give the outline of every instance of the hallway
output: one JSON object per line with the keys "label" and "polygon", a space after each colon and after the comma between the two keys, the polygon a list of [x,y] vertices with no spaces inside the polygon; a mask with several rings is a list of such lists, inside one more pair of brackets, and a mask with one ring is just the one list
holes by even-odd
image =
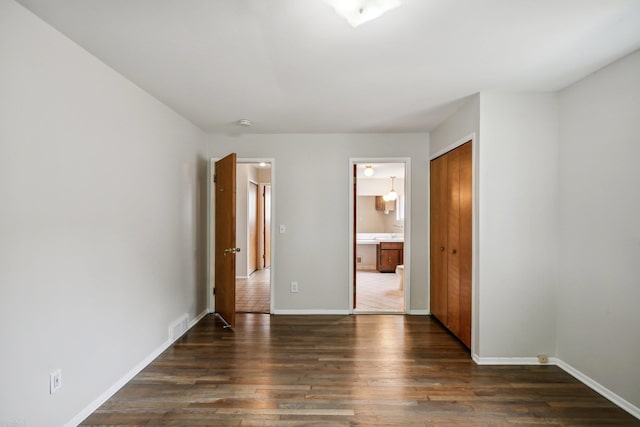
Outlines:
{"label": "hallway", "polygon": [[261,270],[257,270],[248,278],[236,278],[236,312],[255,313],[269,313],[270,309],[270,269],[265,269]]}

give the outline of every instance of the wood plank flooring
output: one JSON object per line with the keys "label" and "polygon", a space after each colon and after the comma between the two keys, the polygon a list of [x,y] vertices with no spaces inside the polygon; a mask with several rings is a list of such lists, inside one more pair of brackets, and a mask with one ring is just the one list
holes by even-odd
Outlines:
{"label": "wood plank flooring", "polygon": [[227,330],[211,315],[207,316],[80,425],[87,426],[424,426],[447,425],[488,426],[558,426],[597,425],[640,426],[640,421],[614,405],[555,366],[477,366],[470,359],[467,350],[434,320],[427,316],[379,315],[331,316],[272,316],[261,314],[238,314],[236,332]]}

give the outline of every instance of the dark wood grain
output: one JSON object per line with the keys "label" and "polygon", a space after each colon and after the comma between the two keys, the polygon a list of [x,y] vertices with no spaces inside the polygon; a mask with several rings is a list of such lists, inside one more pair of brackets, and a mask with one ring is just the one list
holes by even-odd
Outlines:
{"label": "dark wood grain", "polygon": [[447,261],[447,321],[446,325],[456,336],[460,337],[460,257],[458,252],[460,248],[460,162],[460,149],[458,148],[451,151],[446,155],[448,164],[447,189],[447,236],[448,240]]}
{"label": "dark wood grain", "polygon": [[215,240],[214,253],[215,267],[214,271],[215,281],[215,311],[226,320],[231,327],[235,327],[235,303],[236,257],[235,253],[225,253],[226,249],[236,248],[236,167],[237,157],[234,152],[215,162],[215,173],[216,177],[215,188]]}
{"label": "dark wood grain", "polygon": [[111,425],[128,426],[382,426],[482,425],[555,426],[597,425],[640,426],[640,422],[555,366],[476,366],[465,347],[436,321],[427,316],[382,315],[374,316],[273,316],[258,314],[238,314],[236,332],[222,329],[218,320],[207,316],[82,423],[83,426]]}

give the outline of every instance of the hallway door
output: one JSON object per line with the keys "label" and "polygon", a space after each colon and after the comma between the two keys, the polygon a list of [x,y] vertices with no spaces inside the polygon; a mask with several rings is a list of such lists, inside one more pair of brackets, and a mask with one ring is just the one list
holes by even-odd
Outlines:
{"label": "hallway door", "polygon": [[215,299],[215,310],[228,324],[231,328],[235,327],[235,299],[236,253],[238,249],[236,245],[236,154],[232,153],[215,163],[215,260],[215,283],[214,287]]}

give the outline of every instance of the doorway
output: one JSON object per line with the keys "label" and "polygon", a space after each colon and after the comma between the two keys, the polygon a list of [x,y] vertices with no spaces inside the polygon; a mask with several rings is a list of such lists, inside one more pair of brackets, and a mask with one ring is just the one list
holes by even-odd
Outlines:
{"label": "doorway", "polygon": [[[236,236],[237,246],[241,249],[236,258],[236,312],[261,313],[269,313],[271,306],[271,286],[270,241],[266,241],[264,235],[270,236],[271,200],[271,164],[267,162],[258,162],[240,159],[237,164],[236,187]],[[269,260],[269,264],[265,264],[265,260]],[[270,191],[264,191],[268,187]]]}
{"label": "doorway", "polygon": [[402,313],[406,311],[408,296],[408,259],[407,218],[406,218],[408,194],[407,176],[408,160],[402,159],[352,159],[352,172],[354,179],[351,215],[353,231],[352,242],[352,267],[353,299],[352,310],[356,313]]}

